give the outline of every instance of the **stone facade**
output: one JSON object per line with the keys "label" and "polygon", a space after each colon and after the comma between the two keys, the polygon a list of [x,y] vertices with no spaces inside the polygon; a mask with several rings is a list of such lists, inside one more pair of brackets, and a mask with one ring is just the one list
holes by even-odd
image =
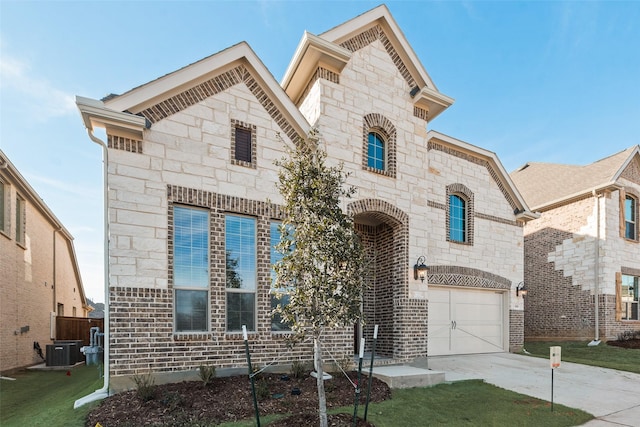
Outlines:
{"label": "stone facade", "polygon": [[[321,62],[307,71],[295,97],[277,86],[244,46],[237,46],[223,53],[245,52],[229,63],[217,63],[218,55],[204,60],[213,67],[190,85],[159,88],[156,96],[143,99],[139,88],[101,103],[89,102],[104,113],[80,109],[87,124],[103,121],[109,135],[110,281],[110,374],[122,378],[144,372],[165,373],[192,372],[204,363],[230,369],[245,366],[242,334],[226,329],[225,215],[239,215],[255,220],[257,243],[256,326],[248,332],[256,364],[285,363],[311,358],[310,342],[288,349],[286,332],[272,331],[270,313],[270,223],[281,218],[275,161],[281,159],[291,145],[314,125],[330,165],[342,164],[349,175],[347,183],[358,190],[354,199],[344,201],[343,209],[353,216],[370,264],[363,301],[366,324],[327,333],[326,347],[333,358],[351,357],[357,351],[361,335],[367,339],[365,350],[369,351],[374,325],[380,325],[376,353],[394,361],[408,361],[428,356],[429,284],[500,291],[505,308],[502,352],[522,347],[522,299],[514,296],[515,285],[523,280],[523,219],[513,212],[528,212],[494,154],[427,130],[427,119],[438,115],[427,108],[428,102],[412,96],[413,88],[423,85],[435,91],[421,65],[411,62],[411,54],[396,40],[403,37],[383,5],[358,18],[363,24],[352,30],[353,21],[345,25],[345,34],[323,42],[347,58],[339,67]],[[196,333],[178,332],[175,325],[174,241],[173,207],[186,206],[202,209],[209,217],[207,330]],[[468,219],[471,240],[462,245],[447,241],[447,190],[463,190],[475,194]],[[385,138],[385,168],[372,168],[367,162],[367,136],[373,130]],[[252,131],[251,162],[234,160],[234,129],[238,127]],[[419,256],[426,256],[433,272],[424,282],[413,277],[413,264]],[[148,125],[131,130],[131,114],[145,117]],[[128,131],[103,119],[115,114],[129,125]],[[189,66],[173,75],[177,80],[189,77]]]}
{"label": "stone facade", "polygon": [[86,302],[73,247],[72,237],[0,150],[0,192],[2,212],[0,229],[0,372],[6,372],[44,362],[33,349],[37,342],[45,356],[46,344],[52,344],[55,334],[55,315],[87,317],[89,308]]}

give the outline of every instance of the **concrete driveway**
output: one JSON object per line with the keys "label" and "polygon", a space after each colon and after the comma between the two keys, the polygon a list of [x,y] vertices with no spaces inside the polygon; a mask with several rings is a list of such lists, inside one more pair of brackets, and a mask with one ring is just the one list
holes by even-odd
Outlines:
{"label": "concrete driveway", "polygon": [[[565,362],[554,371],[554,403],[562,404],[566,406],[581,409],[594,415],[596,419],[584,424],[589,427],[640,426],[640,374],[626,372]],[[551,371],[549,360],[510,353],[496,353],[490,354],[428,357],[428,369],[445,372],[445,381],[453,381],[467,379],[481,379],[496,386],[549,401],[551,400]]]}

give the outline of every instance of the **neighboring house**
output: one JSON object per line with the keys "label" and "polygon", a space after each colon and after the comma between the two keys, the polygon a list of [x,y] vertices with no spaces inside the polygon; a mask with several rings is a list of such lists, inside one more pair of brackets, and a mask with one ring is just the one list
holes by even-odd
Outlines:
{"label": "neighboring house", "polygon": [[525,302],[525,336],[529,339],[615,339],[620,332],[640,330],[640,314],[638,310],[640,271],[639,209],[640,193],[640,147],[636,146],[585,166],[542,163],[527,163],[510,175],[532,210],[541,213],[541,217],[525,225],[525,281],[528,292]]}
{"label": "neighboring house", "polygon": [[55,336],[56,316],[86,317],[90,308],[86,302],[73,244],[74,239],[0,149],[0,372],[6,372],[43,362],[34,347],[38,344],[44,357],[47,344],[51,344]]}
{"label": "neighboring house", "polygon": [[[246,324],[257,364],[286,363],[312,357],[309,342],[288,350],[286,327],[271,317],[271,264],[277,259],[271,248],[277,241],[282,199],[276,189],[278,168],[273,163],[286,155],[285,148],[316,127],[330,164],[342,163],[358,193],[343,206],[352,215],[371,262],[363,303],[367,324],[327,333],[327,346],[337,359],[358,352],[359,337],[364,336],[369,350],[374,324],[380,325],[376,354],[397,362],[413,361],[431,355],[518,350],[523,344],[522,297],[516,297],[516,285],[523,281],[523,223],[534,217],[494,153],[427,129],[427,125],[454,102],[439,92],[385,6],[380,6],[318,36],[305,32],[280,86],[246,43],[241,43],[120,95],[113,95],[101,101],[78,97],[77,103],[92,140],[101,143],[92,133],[96,127],[106,128],[110,248],[108,318],[110,374],[125,387],[124,377],[143,372],[166,373],[195,370],[203,363],[227,369],[246,365],[241,329]],[[424,261],[430,268],[426,281],[414,274],[414,266]]]}

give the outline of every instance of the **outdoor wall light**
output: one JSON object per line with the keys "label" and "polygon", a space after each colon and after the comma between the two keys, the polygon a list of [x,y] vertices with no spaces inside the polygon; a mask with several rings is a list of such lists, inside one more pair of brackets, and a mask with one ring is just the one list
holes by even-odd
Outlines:
{"label": "outdoor wall light", "polygon": [[516,296],[518,296],[521,294],[523,297],[527,295],[528,291],[525,286],[525,282],[521,282],[517,285],[516,290]]}
{"label": "outdoor wall light", "polygon": [[420,256],[417,260],[415,265],[414,266],[414,279],[416,280],[420,279],[423,283],[424,282],[426,275],[428,271],[428,267],[424,264],[425,260],[426,260],[424,256]]}

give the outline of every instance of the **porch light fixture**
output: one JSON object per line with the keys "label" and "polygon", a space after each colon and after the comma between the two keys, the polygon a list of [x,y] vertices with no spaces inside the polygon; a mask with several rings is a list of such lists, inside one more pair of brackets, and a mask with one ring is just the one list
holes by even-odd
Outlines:
{"label": "porch light fixture", "polygon": [[426,260],[424,256],[420,256],[417,260],[415,265],[414,266],[414,279],[416,280],[420,279],[423,283],[424,282],[426,275],[428,271],[428,267],[424,264],[425,260]]}
{"label": "porch light fixture", "polygon": [[521,294],[523,297],[527,295],[528,291],[525,286],[525,282],[521,282],[517,285],[516,290],[516,296],[518,296]]}

